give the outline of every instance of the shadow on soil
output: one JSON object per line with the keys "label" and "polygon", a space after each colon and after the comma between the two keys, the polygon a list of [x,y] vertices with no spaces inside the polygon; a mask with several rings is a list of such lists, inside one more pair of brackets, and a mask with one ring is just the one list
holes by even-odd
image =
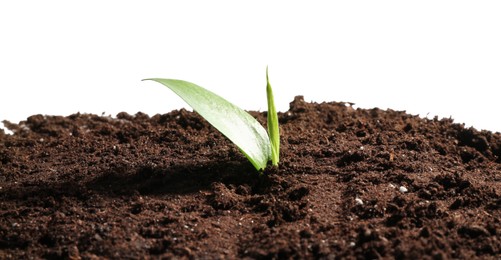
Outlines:
{"label": "shadow on soil", "polygon": [[91,199],[96,193],[104,196],[117,197],[143,195],[159,195],[166,194],[179,195],[195,193],[204,190],[211,190],[211,185],[218,183],[237,186],[244,185],[251,187],[253,193],[268,193],[271,187],[277,184],[273,177],[266,174],[260,174],[247,162],[210,162],[195,166],[191,164],[171,166],[167,168],[146,166],[113,168],[88,179],[39,183],[41,182],[25,183],[4,190],[0,195],[1,200],[24,200],[31,206],[51,207],[58,201],[66,197],[72,197],[81,200]]}
{"label": "shadow on soil", "polygon": [[210,189],[211,184],[215,182],[238,185],[243,184],[248,184],[252,186],[262,178],[248,163],[222,162],[214,163],[210,162],[205,164],[195,166],[191,164],[183,165],[177,165],[167,168],[145,166],[141,166],[134,169],[125,170],[121,169],[114,169],[88,182],[86,185],[89,189],[104,194],[121,196],[136,193],[145,194],[188,194]]}

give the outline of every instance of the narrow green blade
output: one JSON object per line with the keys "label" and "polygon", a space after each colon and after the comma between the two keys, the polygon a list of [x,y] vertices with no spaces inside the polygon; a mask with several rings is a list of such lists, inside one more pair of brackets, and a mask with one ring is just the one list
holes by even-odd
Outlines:
{"label": "narrow green blade", "polygon": [[184,100],[189,105],[212,125],[235,144],[240,149],[253,165],[258,170],[264,169],[271,157],[271,147],[268,135],[266,131],[258,121],[245,111],[233,104],[212,92],[194,84],[186,81],[170,79],[153,78],[145,80],[152,80],[162,84],[169,88]]}
{"label": "narrow green blade", "polygon": [[279,125],[278,121],[278,117],[274,102],[274,98],[271,86],[269,82],[268,72],[268,68],[266,69],[267,89],[268,115],[267,116],[268,133],[270,138],[271,148],[271,153],[272,165],[277,166],[279,162],[280,142]]}

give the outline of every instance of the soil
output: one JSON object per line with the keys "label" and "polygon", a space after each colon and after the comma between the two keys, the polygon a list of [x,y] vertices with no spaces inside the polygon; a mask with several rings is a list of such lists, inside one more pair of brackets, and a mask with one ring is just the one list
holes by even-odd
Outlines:
{"label": "soil", "polygon": [[[150,117],[142,113],[131,115],[122,112],[114,118],[87,114],[75,114],[67,117],[34,115],[18,124],[4,122],[15,134],[9,135],[0,130],[0,259],[80,259],[191,258],[227,259],[244,258],[270,259],[299,258],[358,259],[396,258],[401,259],[501,259],[501,134],[467,128],[448,119],[425,119],[400,111],[373,109],[356,109],[347,103],[309,103],[296,96],[288,111],[280,114],[282,151],[279,169],[270,167],[258,174],[239,150],[196,113],[180,110]],[[266,124],[266,113],[251,112],[261,123]]]}

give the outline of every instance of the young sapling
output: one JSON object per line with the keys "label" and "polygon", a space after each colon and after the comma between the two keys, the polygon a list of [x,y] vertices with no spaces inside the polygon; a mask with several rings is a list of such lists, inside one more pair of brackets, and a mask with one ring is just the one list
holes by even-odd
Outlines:
{"label": "young sapling", "polygon": [[144,79],[155,81],[162,84],[170,89],[180,97],[198,113],[238,147],[258,171],[265,169],[270,159],[273,166],[278,166],[279,160],[280,139],[279,132],[278,118],[274,103],[273,93],[269,81],[267,68],[266,73],[267,85],[266,89],[268,105],[267,121],[268,123],[268,133],[258,121],[247,112],[216,94],[195,84],[181,80],[156,78]]}

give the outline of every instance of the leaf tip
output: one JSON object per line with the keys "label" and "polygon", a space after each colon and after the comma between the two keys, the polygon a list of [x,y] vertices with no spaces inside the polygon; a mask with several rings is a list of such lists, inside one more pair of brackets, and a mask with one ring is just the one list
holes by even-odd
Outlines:
{"label": "leaf tip", "polygon": [[269,83],[268,70],[268,64],[266,67],[266,78],[268,85]]}

